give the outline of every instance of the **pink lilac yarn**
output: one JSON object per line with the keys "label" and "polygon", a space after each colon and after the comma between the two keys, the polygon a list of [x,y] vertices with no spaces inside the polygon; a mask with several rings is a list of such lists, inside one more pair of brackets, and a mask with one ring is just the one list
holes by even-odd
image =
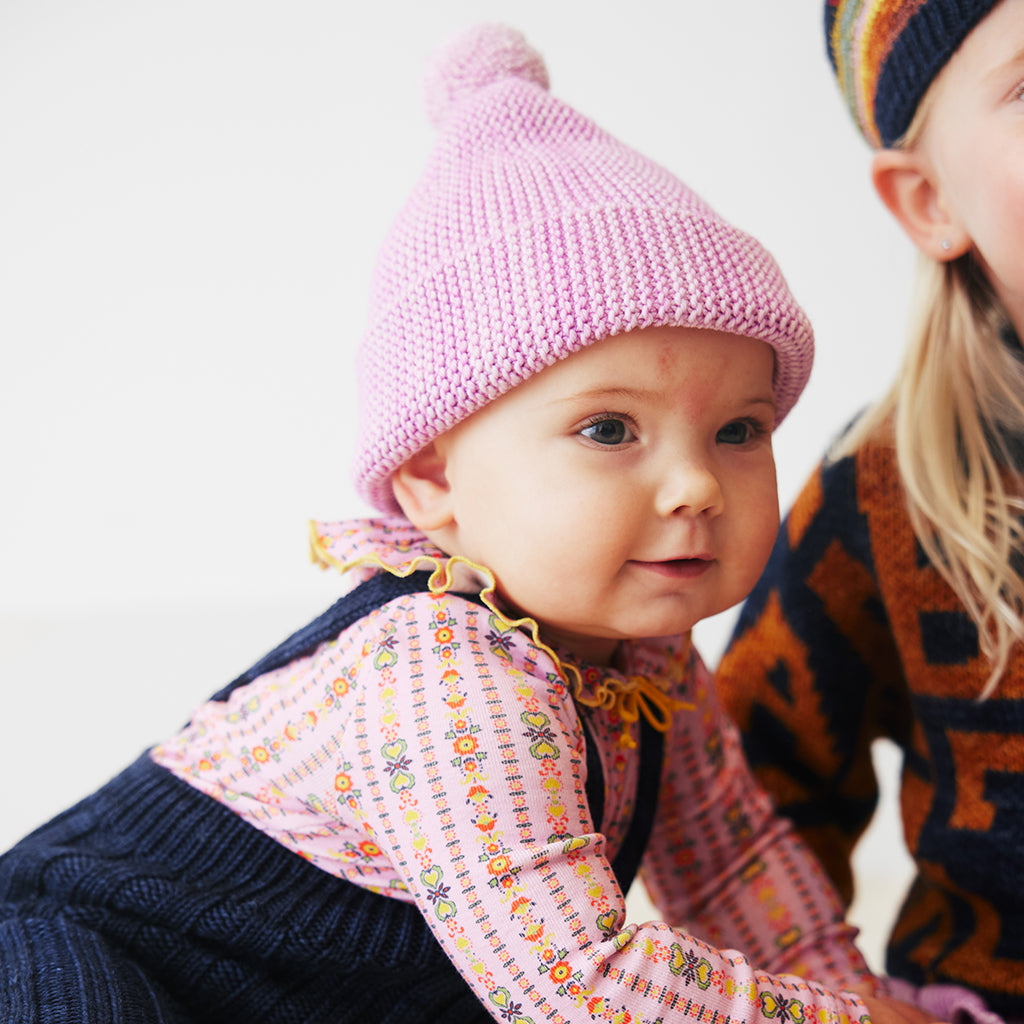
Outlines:
{"label": "pink lilac yarn", "polygon": [[398,512],[389,481],[393,470],[436,437],[543,368],[602,338],[650,326],[708,328],[762,339],[775,349],[776,424],[782,421],[806,384],[813,358],[813,333],[772,258],[757,241],[727,223],[675,176],[617,140],[550,93],[544,63],[519,32],[501,25],[480,25],[438,50],[425,72],[426,106],[440,133],[423,175],[386,237],[375,268],[368,327],[357,358],[361,430],[352,477],[360,494],[380,511]]}

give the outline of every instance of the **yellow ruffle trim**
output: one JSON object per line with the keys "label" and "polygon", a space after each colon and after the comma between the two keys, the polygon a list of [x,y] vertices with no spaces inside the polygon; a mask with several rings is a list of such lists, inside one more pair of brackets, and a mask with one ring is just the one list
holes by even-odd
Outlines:
{"label": "yellow ruffle trim", "polygon": [[482,604],[508,628],[526,628],[534,645],[549,656],[578,704],[617,712],[624,725],[618,741],[622,747],[635,747],[627,729],[643,714],[652,727],[663,734],[670,730],[673,712],[681,710],[694,710],[694,705],[668,696],[659,680],[636,674],[623,678],[608,675],[594,686],[594,696],[585,696],[582,675],[576,666],[561,659],[554,650],[539,638],[539,624],[531,617],[511,619],[495,605],[496,579],[489,569],[461,556],[417,556],[399,568],[387,564],[378,555],[369,555],[344,563],[329,553],[324,539],[317,531],[316,522],[310,521],[311,559],[324,568],[332,567],[342,573],[358,567],[370,566],[381,569],[399,578],[405,578],[417,571],[431,571],[427,588],[435,595],[448,592],[454,585],[454,568],[461,564],[481,575],[488,583],[478,592]]}

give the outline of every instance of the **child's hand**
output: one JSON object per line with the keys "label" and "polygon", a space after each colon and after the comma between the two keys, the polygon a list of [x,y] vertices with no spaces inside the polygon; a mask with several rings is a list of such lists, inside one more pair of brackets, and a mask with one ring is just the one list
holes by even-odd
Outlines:
{"label": "child's hand", "polygon": [[856,986],[852,988],[863,1000],[868,1010],[872,1024],[933,1024],[934,1018],[913,1004],[884,995],[868,995],[865,987]]}
{"label": "child's hand", "polygon": [[[884,978],[884,985],[888,996],[895,1001],[911,1001],[933,1020],[939,1019],[959,1024],[1005,1024],[1001,1017],[987,1008],[984,1000],[975,992],[955,985],[932,983],[918,988],[900,979]],[[859,987],[852,990],[860,993]]]}

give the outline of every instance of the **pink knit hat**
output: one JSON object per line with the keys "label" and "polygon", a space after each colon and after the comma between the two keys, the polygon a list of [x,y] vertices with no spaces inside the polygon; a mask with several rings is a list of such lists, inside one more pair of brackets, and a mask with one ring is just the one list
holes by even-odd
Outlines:
{"label": "pink knit hat", "polygon": [[806,384],[813,358],[812,330],[771,256],[753,239],[725,222],[679,180],[549,94],[546,66],[520,33],[500,25],[479,25],[436,52],[425,74],[427,108],[440,134],[425,171],[384,242],[375,271],[368,329],[359,351],[360,436],[353,474],[358,492],[380,511],[398,511],[389,480],[395,469],[432,440],[541,369],[605,337],[650,326],[708,328],[761,339],[775,348],[776,425],[785,417]]}

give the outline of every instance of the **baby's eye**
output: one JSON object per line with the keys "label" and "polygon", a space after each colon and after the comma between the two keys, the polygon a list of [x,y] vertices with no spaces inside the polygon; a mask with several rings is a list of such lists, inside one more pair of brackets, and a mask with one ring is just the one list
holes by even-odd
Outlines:
{"label": "baby's eye", "polygon": [[745,420],[736,420],[727,424],[718,431],[716,438],[718,442],[731,445],[742,445],[748,443],[761,433],[761,429],[755,424]]}
{"label": "baby's eye", "polygon": [[602,445],[609,446],[620,445],[637,439],[623,418],[608,416],[594,420],[582,428],[580,432],[583,436]]}

